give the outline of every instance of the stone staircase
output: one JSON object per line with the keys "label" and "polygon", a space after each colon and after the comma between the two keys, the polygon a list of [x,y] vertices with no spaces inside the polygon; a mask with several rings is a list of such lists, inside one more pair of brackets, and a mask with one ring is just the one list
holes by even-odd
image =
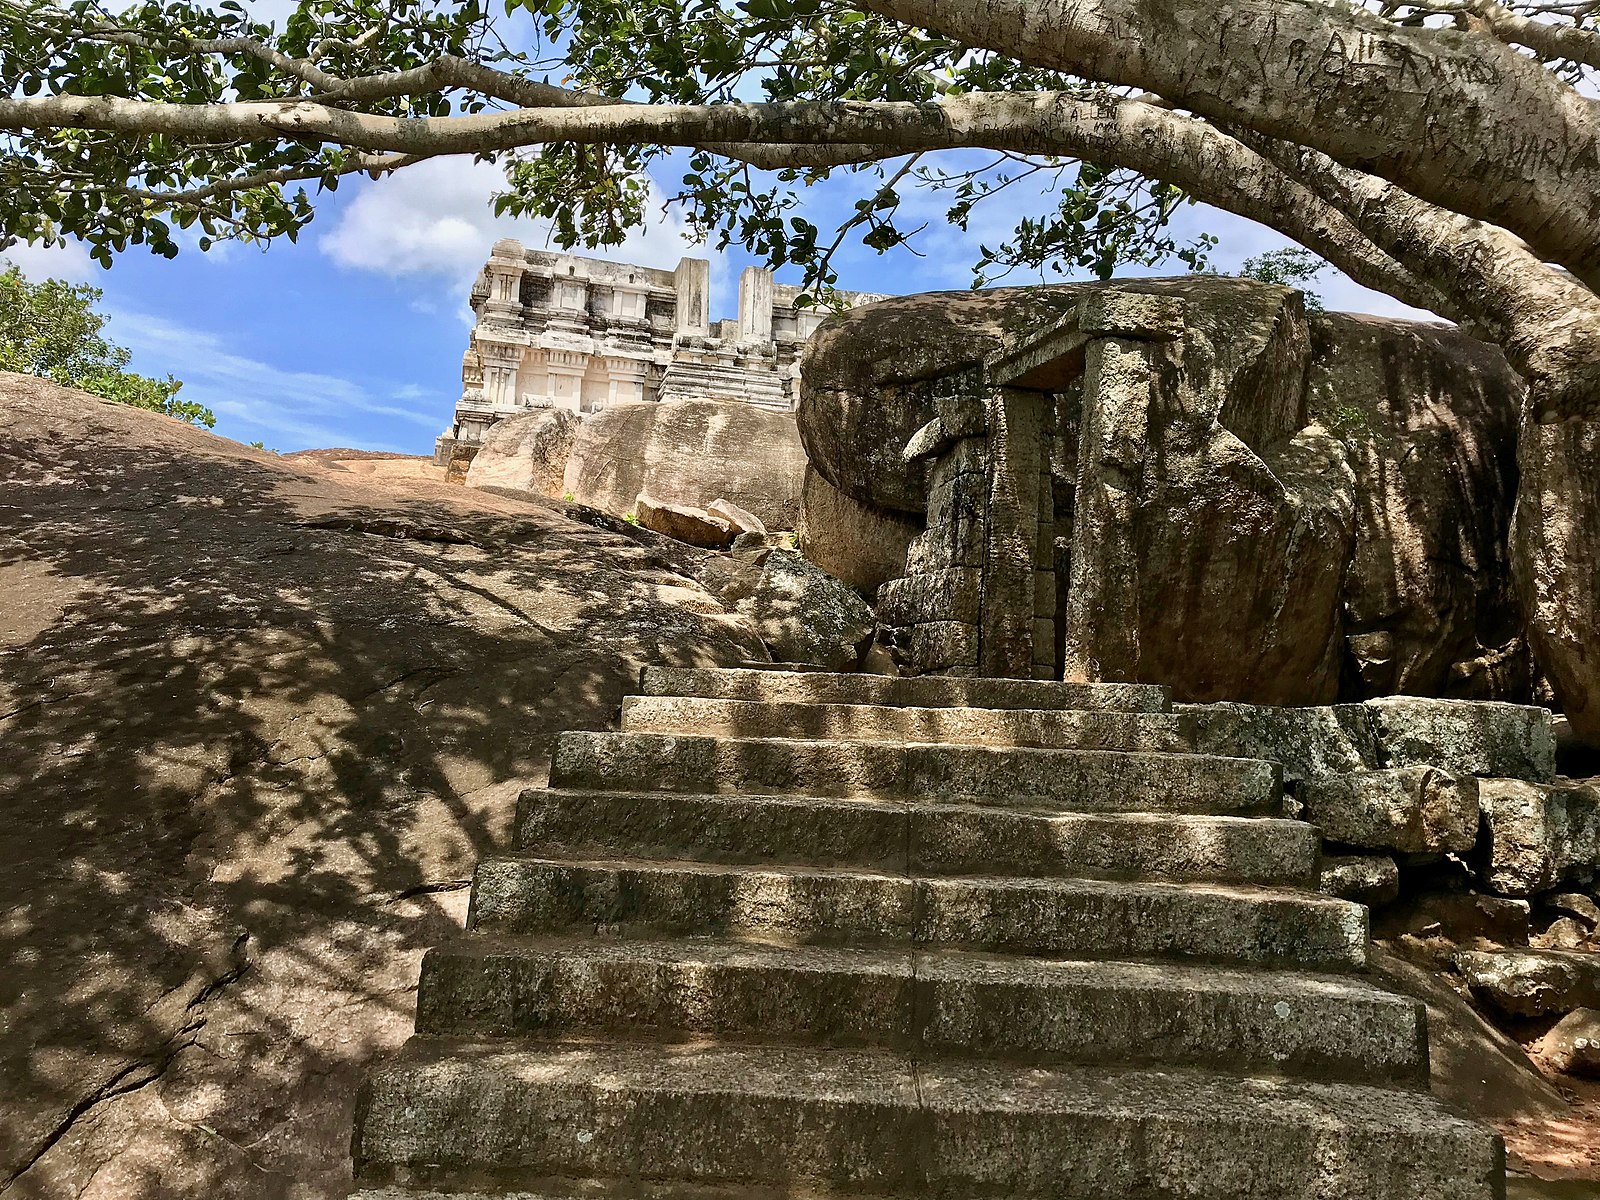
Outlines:
{"label": "stone staircase", "polygon": [[373,1072],[361,1101],[353,1150],[368,1199],[477,1192],[544,1198],[1050,1197],[1072,1200],[1488,1200],[1504,1196],[1503,1146],[1494,1134],[1448,1113],[1430,1095],[1422,1006],[1368,983],[1366,910],[1314,893],[1319,843],[1311,826],[1277,818],[1281,778],[1274,763],[1186,754],[1163,688],[1008,680],[649,668],[623,710],[622,733],[566,733],[554,753],[550,788],[522,794],[514,853],[484,861],[476,874],[469,934],[424,959],[415,1037],[401,1058]]}

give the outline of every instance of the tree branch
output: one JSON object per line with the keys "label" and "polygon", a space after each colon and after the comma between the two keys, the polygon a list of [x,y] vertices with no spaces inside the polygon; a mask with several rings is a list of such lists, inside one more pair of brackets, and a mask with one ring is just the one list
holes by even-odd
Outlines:
{"label": "tree branch", "polygon": [[1537,62],[1488,36],[1464,31],[1396,25],[1353,5],[1316,0],[1230,0],[1229,4],[1180,3],[1176,0],[850,0],[855,7],[948,37],[962,45],[991,49],[1035,67],[1066,72],[1108,84],[1145,89],[1218,124],[1312,147],[1359,171],[1392,180],[1415,195],[1517,232],[1547,258],[1588,276],[1600,261],[1600,104],[1567,86]]}

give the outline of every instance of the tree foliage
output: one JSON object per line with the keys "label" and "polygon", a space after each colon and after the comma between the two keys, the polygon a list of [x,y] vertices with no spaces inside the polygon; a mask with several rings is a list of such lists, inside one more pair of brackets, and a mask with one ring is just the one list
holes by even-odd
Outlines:
{"label": "tree foliage", "polygon": [[[1007,194],[1034,203],[1006,236],[975,238],[975,280],[986,283],[1020,268],[1110,273],[1124,264],[1205,266],[1210,239],[1175,237],[1172,215],[1197,199],[1265,223],[1361,282],[1451,318],[1500,343],[1533,386],[1541,419],[1600,412],[1600,109],[1589,77],[1600,63],[1600,0],[1233,0],[1213,5],[1156,0],[304,0],[277,26],[235,1],[142,0],[117,10],[89,0],[0,0],[0,237],[84,239],[101,262],[135,244],[169,256],[183,244],[298,236],[323,196],[351,174],[382,175],[435,156],[468,155],[500,162],[508,178],[498,209],[550,218],[562,245],[616,245],[648,212],[652,174],[700,232],[832,285],[836,250],[851,237],[872,249],[919,248],[930,224],[976,229],[975,213]],[[829,229],[802,203],[807,185],[835,175],[854,182],[855,204]]]}
{"label": "tree foliage", "polygon": [[215,414],[200,404],[176,399],[182,383],[170,376],[161,381],[125,370],[131,352],[108,341],[102,333],[107,318],[93,309],[103,294],[96,288],[53,279],[31,284],[14,265],[0,273],[0,369],[41,376],[61,385],[79,388],[113,401],[169,415],[206,428],[215,427]]}

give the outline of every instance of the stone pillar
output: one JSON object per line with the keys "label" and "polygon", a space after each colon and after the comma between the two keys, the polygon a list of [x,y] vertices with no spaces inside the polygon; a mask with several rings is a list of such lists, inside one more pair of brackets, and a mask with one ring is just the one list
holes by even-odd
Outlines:
{"label": "stone pillar", "polygon": [[1041,468],[1047,461],[1040,451],[1046,397],[1039,393],[999,387],[984,403],[989,434],[987,471],[988,505],[979,643],[979,669],[984,676],[1030,678],[1034,673],[1034,621],[1036,602],[1036,557],[1040,518],[1039,505]]}
{"label": "stone pillar", "polygon": [[514,239],[501,239],[494,244],[487,266],[490,282],[489,294],[484,302],[480,318],[490,323],[515,324],[521,316],[520,294],[522,277],[527,267],[526,256],[522,244]]}
{"label": "stone pillar", "polygon": [[773,341],[773,320],[774,288],[772,273],[768,268],[751,266],[743,271],[740,279],[738,321],[738,340],[766,343]]}
{"label": "stone pillar", "polygon": [[1138,681],[1140,602],[1137,516],[1148,444],[1150,410],[1171,343],[1184,335],[1184,303],[1180,298],[1105,291],[1085,302],[1079,328],[1091,339],[1086,347],[1081,424],[1065,619],[1064,678],[1073,681]]}
{"label": "stone pillar", "polygon": [[684,257],[675,270],[676,306],[676,333],[680,336],[704,338],[710,336],[709,297],[709,261]]}

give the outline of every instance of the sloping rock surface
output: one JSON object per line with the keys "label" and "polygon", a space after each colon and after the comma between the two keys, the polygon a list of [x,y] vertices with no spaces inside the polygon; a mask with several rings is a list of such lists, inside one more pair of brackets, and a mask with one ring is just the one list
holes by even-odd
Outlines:
{"label": "sloping rock surface", "polygon": [[0,1190],[19,1197],[332,1197],[346,1194],[355,1090],[361,1072],[408,1034],[420,952],[460,927],[472,863],[505,840],[519,783],[540,777],[556,729],[605,727],[642,663],[725,664],[765,656],[753,631],[649,545],[504,496],[406,480],[403,491],[312,462],[289,462],[162,418],[20,376],[0,375],[0,963]]}

